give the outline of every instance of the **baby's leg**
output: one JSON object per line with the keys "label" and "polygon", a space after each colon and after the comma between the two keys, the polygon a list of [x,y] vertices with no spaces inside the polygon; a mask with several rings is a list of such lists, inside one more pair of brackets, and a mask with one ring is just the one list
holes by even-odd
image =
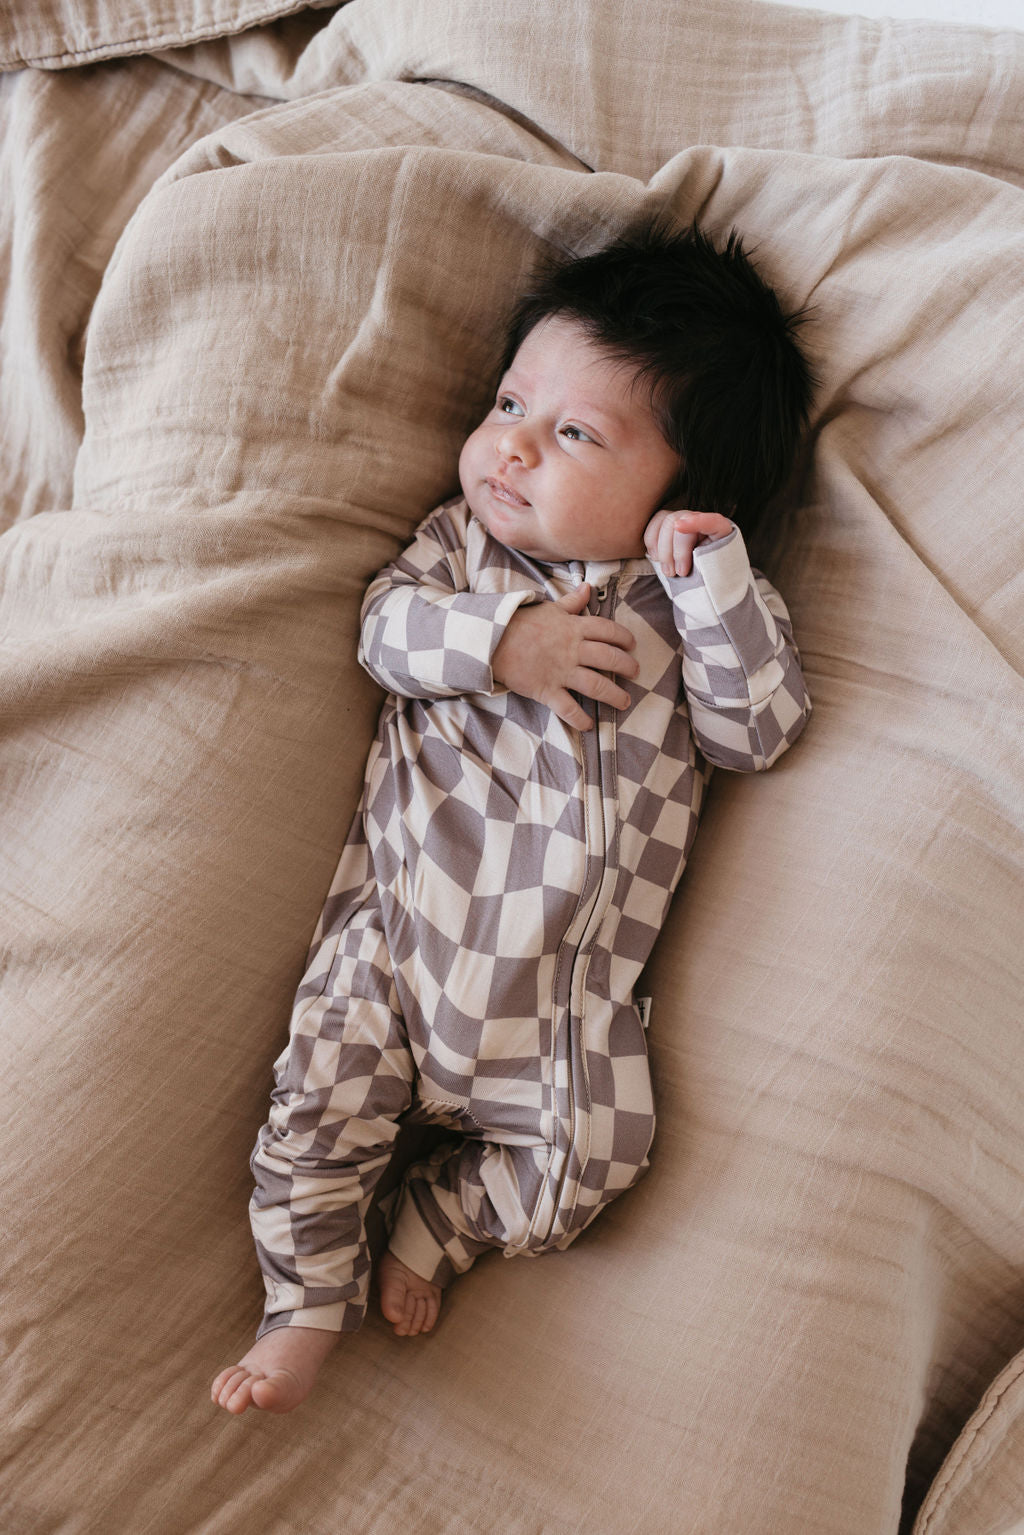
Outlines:
{"label": "baby's leg", "polygon": [[303,1401],[338,1332],[356,1330],[365,1316],[370,1265],[365,1218],[376,1183],[391,1157],[399,1116],[409,1105],[414,1068],[400,1011],[374,886],[356,892],[359,899],[337,905],[338,923],[318,937],[293,1013],[289,1045],[275,1065],[276,1083],[269,1123],[262,1129],[251,1161],[257,1184],[249,1212],[267,1292],[266,1315],[255,1344],[237,1364],[218,1373],[212,1388],[213,1399],[233,1413],[252,1405],[281,1413]]}

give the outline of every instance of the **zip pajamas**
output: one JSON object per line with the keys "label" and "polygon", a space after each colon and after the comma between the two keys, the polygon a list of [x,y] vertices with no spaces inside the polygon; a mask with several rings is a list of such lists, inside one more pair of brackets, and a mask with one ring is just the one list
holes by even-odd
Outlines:
{"label": "zip pajamas", "polygon": [[[373,581],[364,600],[360,660],[389,693],[367,764],[362,800],[314,935],[266,1123],[253,1154],[252,1226],[268,1295],[261,1333],[284,1324],[353,1331],[363,1321],[370,1278],[364,1218],[404,1114],[449,1127],[455,1138],[409,1170],[390,1214],[390,1249],[420,1276],[444,1285],[489,1247],[527,1255],[567,1246],[611,1198],[632,1185],[646,1168],[654,1118],[644,1030],[632,996],[691,847],[711,764],[752,772],[770,766],[801,732],[810,707],[784,603],[764,577],[751,570],[739,530],[696,550],[690,577],[663,579],[651,562],[543,564],[495,542],[459,498],[442,506],[422,524],[408,550]],[[640,670],[623,711],[587,701],[597,728],[580,733],[543,706],[496,685],[489,662],[507,624],[519,605],[558,598],[585,579],[593,588],[591,608],[631,629]]]}

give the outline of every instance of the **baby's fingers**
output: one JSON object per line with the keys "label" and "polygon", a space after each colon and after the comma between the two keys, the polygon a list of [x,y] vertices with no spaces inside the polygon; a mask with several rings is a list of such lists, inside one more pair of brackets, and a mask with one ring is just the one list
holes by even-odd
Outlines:
{"label": "baby's fingers", "polygon": [[555,605],[572,614],[579,615],[586,609],[591,593],[590,583],[582,582],[579,586],[575,587],[556,600]]}
{"label": "baby's fingers", "polygon": [[698,535],[688,532],[676,531],[673,536],[673,547],[672,560],[674,568],[671,573],[678,577],[684,577],[689,575],[692,569],[693,561],[693,551],[698,541]]}
{"label": "baby's fingers", "polygon": [[[575,692],[585,697],[618,709],[626,708],[632,702],[629,693],[619,686],[609,677],[581,665],[575,669],[568,679],[569,684]],[[584,731],[593,729],[594,720],[579,701],[566,687],[555,690],[544,700],[558,717],[571,726]]]}
{"label": "baby's fingers", "polygon": [[663,574],[668,577],[688,576],[692,567],[692,552],[700,534],[689,531],[684,523],[680,526],[679,517],[685,518],[688,514],[670,513],[663,515],[657,526],[653,550],[649,549],[649,557],[660,566]]}
{"label": "baby's fingers", "polygon": [[558,689],[545,700],[554,713],[570,726],[585,731],[593,728],[593,720],[575,697],[565,689]]}
{"label": "baby's fingers", "polygon": [[666,575],[674,575],[673,548],[675,533],[674,517],[670,515],[662,519],[658,528],[655,550],[652,557],[662,568]]}
{"label": "baby's fingers", "polygon": [[733,531],[734,525],[731,520],[719,514],[684,511],[676,514],[676,524],[677,530],[693,533],[697,539],[716,540],[726,536]]}
{"label": "baby's fingers", "polygon": [[590,671],[612,673],[633,677],[638,674],[639,668],[637,660],[624,649],[614,644],[588,640],[581,645],[578,655],[579,664]]}
{"label": "baby's fingers", "polygon": [[696,535],[679,528],[675,515],[671,515],[664,520],[659,530],[657,560],[666,576],[675,577],[688,575],[692,566],[692,551],[697,539]]}
{"label": "baby's fingers", "polygon": [[636,642],[634,635],[626,627],[611,619],[594,616],[584,616],[580,630],[585,642],[599,642],[606,647],[612,647],[621,652],[629,652],[635,648]]}
{"label": "baby's fingers", "polygon": [[586,667],[578,667],[569,678],[569,683],[574,691],[597,702],[607,704],[617,709],[627,708],[631,700],[628,692],[603,673],[591,670]]}

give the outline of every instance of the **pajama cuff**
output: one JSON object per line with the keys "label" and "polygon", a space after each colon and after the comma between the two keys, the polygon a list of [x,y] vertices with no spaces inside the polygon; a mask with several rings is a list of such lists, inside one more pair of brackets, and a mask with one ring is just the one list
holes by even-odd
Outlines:
{"label": "pajama cuff", "polygon": [[441,1242],[426,1222],[410,1189],[402,1188],[397,1199],[386,1214],[389,1224],[388,1250],[416,1274],[430,1282],[444,1287],[460,1274],[467,1271],[486,1244],[463,1242],[457,1233],[452,1232],[445,1243]]}
{"label": "pajama cuff", "polygon": [[300,1327],[337,1333],[356,1331],[365,1319],[366,1305],[362,1303],[341,1302],[332,1304],[305,1307],[288,1311],[266,1312],[257,1333],[258,1338],[273,1330],[283,1327]]}

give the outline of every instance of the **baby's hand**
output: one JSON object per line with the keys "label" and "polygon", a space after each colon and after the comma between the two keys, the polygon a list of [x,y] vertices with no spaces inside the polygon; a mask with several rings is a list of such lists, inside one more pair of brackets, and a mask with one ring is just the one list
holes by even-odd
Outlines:
{"label": "baby's hand", "polygon": [[661,510],[652,517],[645,531],[644,540],[649,558],[661,566],[663,574],[670,577],[690,575],[693,550],[699,544],[726,536],[735,525],[728,519],[718,514],[668,510]]}
{"label": "baby's hand", "polygon": [[628,706],[631,696],[606,673],[616,673],[633,678],[639,669],[629,652],[635,647],[634,637],[623,625],[584,612],[590,596],[590,585],[585,583],[558,600],[520,607],[510,620],[492,658],[493,677],[513,691],[547,705],[565,722],[584,731],[592,728],[593,721],[569,690],[620,709]]}

